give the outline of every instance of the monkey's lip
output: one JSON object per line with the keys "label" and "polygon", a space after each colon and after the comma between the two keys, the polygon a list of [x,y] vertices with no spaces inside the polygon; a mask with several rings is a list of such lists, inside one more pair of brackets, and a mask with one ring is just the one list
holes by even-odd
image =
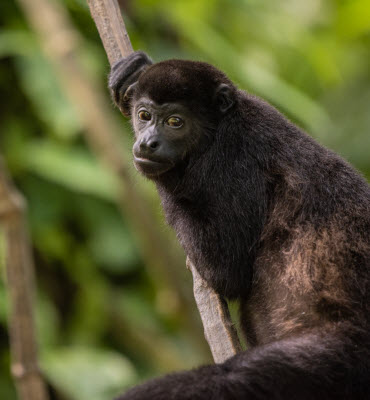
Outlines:
{"label": "monkey's lip", "polygon": [[172,167],[172,163],[167,162],[163,161],[155,160],[144,157],[140,157],[134,156],[134,164],[137,170],[145,175],[150,176],[160,175],[161,174],[167,171]]}

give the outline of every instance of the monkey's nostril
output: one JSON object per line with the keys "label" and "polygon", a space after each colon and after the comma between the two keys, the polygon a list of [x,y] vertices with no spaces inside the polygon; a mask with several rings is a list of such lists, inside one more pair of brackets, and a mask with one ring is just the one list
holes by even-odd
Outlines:
{"label": "monkey's nostril", "polygon": [[151,153],[157,150],[160,146],[160,141],[156,139],[152,138],[154,139],[145,140],[141,141],[139,145],[141,151],[145,152],[149,152]]}
{"label": "monkey's nostril", "polygon": [[155,149],[159,146],[159,142],[157,141],[152,141],[154,142],[150,142],[149,145],[150,148]]}

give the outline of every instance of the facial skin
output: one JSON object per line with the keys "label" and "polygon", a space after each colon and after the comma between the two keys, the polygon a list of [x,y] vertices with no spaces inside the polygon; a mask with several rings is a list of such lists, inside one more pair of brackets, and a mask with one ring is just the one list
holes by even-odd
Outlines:
{"label": "facial skin", "polygon": [[[198,153],[210,140],[206,133],[212,131],[212,124],[200,115],[196,115],[190,110],[179,102],[174,102],[159,104],[145,95],[144,96],[135,101],[131,115],[136,140],[133,147],[134,163],[137,170],[150,179],[154,179],[182,163],[185,162],[187,156],[197,148]],[[227,85],[220,85],[216,92],[215,97],[221,115],[229,109],[233,104]]]}
{"label": "facial skin", "polygon": [[145,96],[136,102],[132,115],[132,121],[135,133],[136,140],[133,148],[134,162],[136,169],[148,177],[158,176],[166,172],[185,159],[188,150],[191,146],[192,139],[196,142],[197,131],[187,109],[180,104],[176,103],[157,104]]}

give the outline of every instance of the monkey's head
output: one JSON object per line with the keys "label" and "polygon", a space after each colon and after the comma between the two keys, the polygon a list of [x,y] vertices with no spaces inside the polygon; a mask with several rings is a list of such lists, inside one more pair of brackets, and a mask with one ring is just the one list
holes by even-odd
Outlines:
{"label": "monkey's head", "polygon": [[135,167],[146,176],[153,179],[185,162],[191,153],[203,151],[212,139],[212,133],[221,119],[233,106],[236,100],[236,89],[229,79],[220,71],[206,63],[178,60],[169,60],[155,64],[142,52],[136,52],[118,61],[113,67],[110,75],[109,84],[113,99],[124,115],[131,117],[136,139],[133,149]]}

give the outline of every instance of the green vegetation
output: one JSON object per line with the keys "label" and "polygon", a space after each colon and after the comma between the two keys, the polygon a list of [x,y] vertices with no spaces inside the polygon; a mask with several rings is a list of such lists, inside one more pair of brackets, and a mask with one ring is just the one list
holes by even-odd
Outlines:
{"label": "green vegetation", "polygon": [[[42,50],[38,37],[30,28],[16,2],[2,1],[0,5],[0,82],[1,86],[0,129],[0,150],[17,185],[27,198],[29,223],[34,250],[38,286],[37,307],[38,340],[40,345],[42,365],[53,388],[54,399],[108,400],[126,385],[132,385],[147,377],[208,362],[210,358],[198,333],[184,328],[184,311],[170,286],[159,285],[145,266],[141,256],[141,249],[116,205],[118,190],[117,179],[99,163],[86,144],[83,134],[85,127],[77,107],[73,106],[50,61]],[[368,0],[282,0],[278,2],[271,0],[136,0],[123,1],[126,25],[135,49],[145,50],[157,61],[171,57],[197,59],[213,63],[222,69],[243,88],[267,99],[321,142],[338,152],[370,178],[370,5]],[[81,62],[92,79],[105,87],[108,64],[98,35],[84,0],[58,0],[68,11],[83,40],[79,45]],[[0,399],[16,399],[9,372],[9,349],[6,316],[7,304],[5,286],[0,282]],[[159,207],[153,186],[137,175],[138,186],[151,200],[158,213]],[[130,130],[117,111],[113,115],[122,127],[122,139],[129,155],[131,139]],[[191,275],[184,272],[183,287],[191,298]],[[4,243],[0,234],[0,271],[4,277]],[[163,220],[158,216],[158,228],[163,231]]]}

